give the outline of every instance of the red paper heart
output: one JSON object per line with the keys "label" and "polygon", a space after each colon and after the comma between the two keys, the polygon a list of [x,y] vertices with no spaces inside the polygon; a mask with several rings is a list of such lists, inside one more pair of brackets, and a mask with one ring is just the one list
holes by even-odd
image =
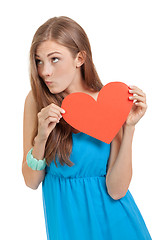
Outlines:
{"label": "red paper heart", "polygon": [[74,128],[89,135],[93,137],[109,144],[113,139],[120,129],[126,120],[134,102],[128,99],[131,94],[128,92],[129,88],[127,85],[121,82],[110,82],[103,87],[100,91],[98,95],[97,102],[89,95],[82,92],[78,92],[67,95],[64,99],[61,106],[65,111],[63,115],[64,120]]}

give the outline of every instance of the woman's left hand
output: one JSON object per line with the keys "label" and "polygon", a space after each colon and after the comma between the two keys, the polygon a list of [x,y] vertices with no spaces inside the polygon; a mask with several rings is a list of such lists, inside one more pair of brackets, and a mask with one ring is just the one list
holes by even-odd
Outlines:
{"label": "woman's left hand", "polygon": [[136,100],[133,104],[132,108],[129,114],[125,123],[125,125],[134,126],[142,117],[145,113],[147,109],[146,99],[146,95],[142,90],[135,86],[130,86],[129,94],[130,93],[135,94],[132,96],[128,98],[131,100]]}

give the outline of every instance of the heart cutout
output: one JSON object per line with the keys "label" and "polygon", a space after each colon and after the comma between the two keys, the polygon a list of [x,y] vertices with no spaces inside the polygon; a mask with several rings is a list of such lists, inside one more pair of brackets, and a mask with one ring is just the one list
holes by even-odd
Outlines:
{"label": "heart cutout", "polygon": [[129,87],[125,84],[121,82],[110,82],[104,86],[100,91],[96,102],[94,98],[87,94],[82,92],[78,92],[72,93],[66,96],[63,101],[61,107],[66,111],[62,115],[65,121],[69,124],[74,128],[108,144],[111,142],[125,122],[133,104],[133,100],[129,100],[129,98],[132,94],[129,93]]}

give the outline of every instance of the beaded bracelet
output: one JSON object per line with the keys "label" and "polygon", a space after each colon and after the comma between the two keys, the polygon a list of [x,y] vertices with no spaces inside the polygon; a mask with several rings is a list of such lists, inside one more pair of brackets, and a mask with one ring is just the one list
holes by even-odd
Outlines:
{"label": "beaded bracelet", "polygon": [[33,157],[32,152],[33,148],[31,148],[27,155],[26,159],[27,161],[28,166],[32,168],[34,170],[43,170],[46,166],[46,161],[45,157],[43,160],[37,160],[37,159]]}

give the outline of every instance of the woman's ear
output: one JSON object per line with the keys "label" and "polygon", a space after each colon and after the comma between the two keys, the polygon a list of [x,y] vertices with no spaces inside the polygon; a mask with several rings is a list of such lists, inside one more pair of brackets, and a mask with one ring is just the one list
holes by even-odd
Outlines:
{"label": "woman's ear", "polygon": [[86,57],[86,52],[84,51],[82,51],[78,53],[76,59],[76,66],[77,68],[81,66],[82,66],[85,61]]}

